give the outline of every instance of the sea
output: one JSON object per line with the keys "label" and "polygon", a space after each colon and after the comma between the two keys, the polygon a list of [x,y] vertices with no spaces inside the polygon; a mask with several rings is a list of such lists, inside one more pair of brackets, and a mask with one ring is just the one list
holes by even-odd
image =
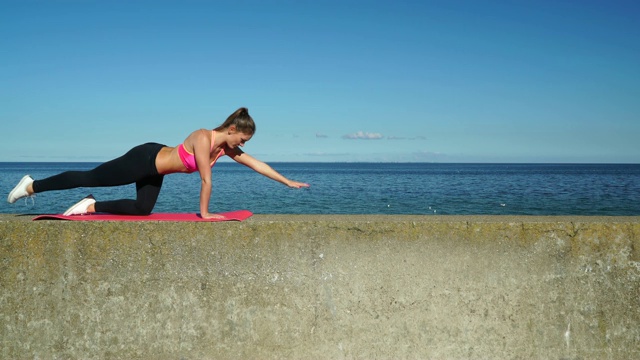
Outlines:
{"label": "sea", "polygon": [[[575,215],[598,216],[640,216],[640,164],[489,164],[423,163],[269,163],[272,167],[290,179],[310,183],[310,188],[292,189],[264,177],[241,165],[231,162],[219,162],[213,169],[213,188],[209,211],[216,212],[247,209],[257,214],[375,214],[452,215]],[[84,188],[47,192],[9,204],[5,201],[0,201],[0,214],[45,214],[60,213],[88,194],[93,194],[98,201],[135,197],[135,185],[104,188]],[[166,176],[154,212],[199,212],[199,174],[173,174]],[[89,170],[99,163],[7,162],[0,164],[0,190],[5,197],[26,173],[39,180],[69,170]]]}

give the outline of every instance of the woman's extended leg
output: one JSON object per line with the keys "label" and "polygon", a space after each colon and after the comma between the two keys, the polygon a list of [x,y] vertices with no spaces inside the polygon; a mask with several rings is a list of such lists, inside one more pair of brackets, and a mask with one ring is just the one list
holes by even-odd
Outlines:
{"label": "woman's extended leg", "polygon": [[33,181],[33,189],[35,193],[54,190],[62,190],[83,187],[95,187],[118,186],[134,183],[149,176],[153,176],[158,174],[155,165],[155,158],[157,154],[164,145],[149,143],[135,147],[122,156],[113,160],[104,163],[89,171],[69,171],[40,180]]}
{"label": "woman's extended leg", "polygon": [[70,189],[80,187],[92,187],[115,186],[136,183],[137,193],[137,200],[125,199],[102,202],[97,202],[95,206],[96,212],[106,212],[118,214],[144,215],[150,213],[154,206],[160,191],[164,175],[158,174],[155,164],[156,155],[165,145],[148,143],[136,147],[117,159],[104,163],[89,171],[68,171],[45,179],[33,181],[33,189],[36,193],[45,191]]}

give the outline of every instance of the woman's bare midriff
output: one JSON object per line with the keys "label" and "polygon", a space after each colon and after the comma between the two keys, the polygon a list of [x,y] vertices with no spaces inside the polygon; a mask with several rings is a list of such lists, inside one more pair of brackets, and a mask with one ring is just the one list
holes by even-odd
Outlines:
{"label": "woman's bare midriff", "polygon": [[180,160],[177,150],[177,147],[163,147],[157,155],[155,163],[158,173],[163,174],[167,174],[179,172],[187,172],[187,170]]}

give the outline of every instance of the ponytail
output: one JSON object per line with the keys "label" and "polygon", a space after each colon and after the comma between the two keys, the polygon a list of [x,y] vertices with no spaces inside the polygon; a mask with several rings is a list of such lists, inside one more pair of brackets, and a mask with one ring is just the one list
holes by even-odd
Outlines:
{"label": "ponytail", "polygon": [[250,135],[254,135],[256,128],[255,123],[249,114],[247,108],[241,107],[233,113],[227,118],[223,124],[222,124],[213,130],[218,131],[227,130],[230,126],[235,125],[237,131]]}

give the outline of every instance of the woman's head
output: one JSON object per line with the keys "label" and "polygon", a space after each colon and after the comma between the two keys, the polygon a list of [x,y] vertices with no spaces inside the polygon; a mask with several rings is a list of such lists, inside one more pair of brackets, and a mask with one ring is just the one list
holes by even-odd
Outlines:
{"label": "woman's head", "polygon": [[252,118],[249,114],[247,108],[241,107],[233,113],[226,119],[224,123],[219,126],[213,130],[219,131],[223,131],[228,129],[232,126],[234,126],[236,131],[249,135],[253,135],[256,129],[255,124]]}

